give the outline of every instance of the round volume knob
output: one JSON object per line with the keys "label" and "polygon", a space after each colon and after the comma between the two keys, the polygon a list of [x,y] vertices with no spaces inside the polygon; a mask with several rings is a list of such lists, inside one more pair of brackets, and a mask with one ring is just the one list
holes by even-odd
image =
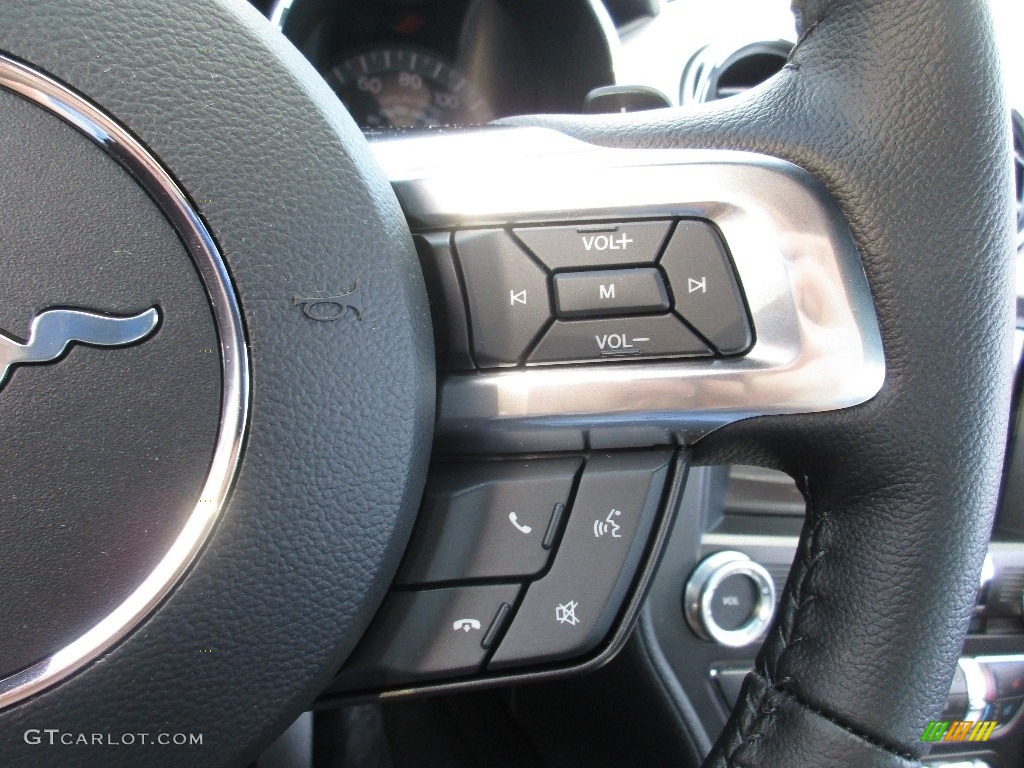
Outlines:
{"label": "round volume knob", "polygon": [[770,574],[760,565],[741,552],[725,551],[708,556],[694,569],[685,587],[684,610],[688,623],[695,633],[702,638],[728,647],[743,647],[756,641],[767,629],[771,621],[775,605],[775,588]]}

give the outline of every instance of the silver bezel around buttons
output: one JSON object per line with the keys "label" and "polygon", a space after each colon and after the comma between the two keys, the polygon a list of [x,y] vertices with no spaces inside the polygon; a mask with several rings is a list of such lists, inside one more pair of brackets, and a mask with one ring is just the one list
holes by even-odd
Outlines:
{"label": "silver bezel around buttons", "polygon": [[[684,597],[684,606],[687,622],[696,634],[703,639],[731,648],[745,647],[760,639],[770,625],[774,611],[776,594],[773,580],[765,568],[742,553],[734,551],[726,551],[714,554],[704,559],[694,570],[687,582]],[[717,588],[726,579],[735,575],[744,575],[751,579],[757,587],[759,596],[749,620],[736,630],[726,630],[716,623],[712,611],[712,602]]]}
{"label": "silver bezel around buttons", "polygon": [[593,146],[548,129],[491,127],[486,129],[375,136],[370,144],[416,233],[551,225],[574,226],[625,221],[700,219],[712,223],[727,245],[754,329],[754,344],[744,355],[655,361],[639,360],[447,373],[440,378],[435,447],[440,451],[490,453],[650,447],[654,445],[688,445],[725,424],[757,416],[831,411],[860,404],[875,396],[885,380],[885,363],[873,301],[857,248],[837,203],[816,179],[795,165],[763,155],[722,150],[624,149]]}

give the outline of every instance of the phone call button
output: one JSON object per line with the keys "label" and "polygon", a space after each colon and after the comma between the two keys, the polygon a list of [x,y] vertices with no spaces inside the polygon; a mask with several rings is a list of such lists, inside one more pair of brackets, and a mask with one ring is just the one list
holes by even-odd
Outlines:
{"label": "phone call button", "polygon": [[435,466],[429,479],[418,521],[396,583],[406,586],[461,582],[478,579],[522,579],[536,576],[545,570],[568,514],[568,504],[574,482],[582,463],[578,458],[470,462]]}
{"label": "phone call button", "polygon": [[419,680],[454,678],[475,673],[480,670],[487,653],[507,627],[520,590],[519,584],[506,584],[395,592],[388,596],[365,637],[343,669],[339,677],[345,688],[355,690],[387,687]]}

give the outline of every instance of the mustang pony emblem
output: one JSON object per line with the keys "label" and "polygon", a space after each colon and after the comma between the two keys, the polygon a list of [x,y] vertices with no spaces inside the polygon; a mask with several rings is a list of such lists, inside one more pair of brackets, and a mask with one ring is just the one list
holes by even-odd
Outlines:
{"label": "mustang pony emblem", "polygon": [[76,343],[98,346],[116,347],[139,341],[150,335],[158,325],[160,317],[158,309],[154,307],[134,316],[121,317],[105,315],[81,310],[54,309],[41,312],[32,321],[27,339],[24,344],[0,330],[0,389],[4,385],[12,368],[18,365],[50,363],[60,358],[69,345]]}

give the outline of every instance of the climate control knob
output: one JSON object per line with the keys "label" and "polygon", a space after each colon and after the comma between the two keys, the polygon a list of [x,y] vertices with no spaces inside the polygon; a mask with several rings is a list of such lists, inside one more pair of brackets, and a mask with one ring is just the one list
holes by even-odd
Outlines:
{"label": "climate control knob", "polygon": [[684,593],[684,611],[688,623],[695,633],[703,639],[728,647],[743,647],[756,641],[764,634],[770,624],[775,606],[775,589],[773,581],[766,569],[741,552],[723,551],[709,556],[699,563],[688,579]]}

